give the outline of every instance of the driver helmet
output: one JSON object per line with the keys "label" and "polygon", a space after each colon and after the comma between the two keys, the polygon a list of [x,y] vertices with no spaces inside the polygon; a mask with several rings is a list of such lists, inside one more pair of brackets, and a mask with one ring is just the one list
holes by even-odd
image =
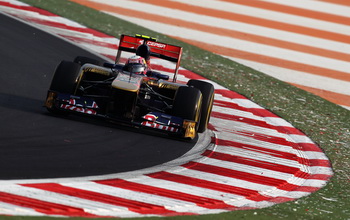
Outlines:
{"label": "driver helmet", "polygon": [[144,58],[140,56],[136,55],[133,56],[129,58],[128,59],[125,65],[125,70],[135,74],[141,74],[146,75],[147,71],[147,64]]}

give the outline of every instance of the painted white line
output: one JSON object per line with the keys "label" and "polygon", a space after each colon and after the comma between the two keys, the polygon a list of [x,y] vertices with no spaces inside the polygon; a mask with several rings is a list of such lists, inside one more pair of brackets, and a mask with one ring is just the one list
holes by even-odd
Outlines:
{"label": "painted white line", "polygon": [[[235,13],[239,14],[253,17],[260,18],[272,21],[277,21],[283,23],[296,25],[304,27],[308,27],[314,29],[323,30],[342,34],[349,35],[350,31],[350,27],[345,25],[338,24],[315,19],[278,12],[270,10],[261,9],[259,8],[246,6],[229,2],[219,1],[211,1],[213,0],[202,2],[199,6],[197,0],[186,0],[186,4],[202,7],[210,9],[219,10],[224,12]],[[183,3],[185,2],[182,0],[174,0],[178,2]],[[165,9],[164,8],[157,10],[157,11],[161,11]],[[282,4],[285,2],[280,2],[278,3]],[[151,9],[152,5],[148,5]]]}
{"label": "painted white line", "polygon": [[0,214],[3,215],[11,215],[30,216],[45,216],[45,214],[43,214],[34,210],[29,208],[25,208],[20,206],[12,205],[8,203],[0,202]]}
{"label": "painted white line", "polygon": [[288,5],[292,7],[302,8],[302,9],[306,8],[310,8],[315,11],[324,12],[324,13],[338,15],[346,17],[350,17],[349,11],[349,7],[340,5],[316,0],[303,1],[305,0],[285,0],[282,2],[278,0],[263,0],[263,1],[275,3],[279,4]]}
{"label": "painted white line", "polygon": [[326,90],[341,94],[350,95],[350,82],[348,81],[339,80],[327,77],[321,76],[316,75],[305,72],[288,69],[274,66],[258,62],[232,57],[226,57],[228,58],[262,72],[264,72],[273,77],[286,82],[297,84],[314,88]]}

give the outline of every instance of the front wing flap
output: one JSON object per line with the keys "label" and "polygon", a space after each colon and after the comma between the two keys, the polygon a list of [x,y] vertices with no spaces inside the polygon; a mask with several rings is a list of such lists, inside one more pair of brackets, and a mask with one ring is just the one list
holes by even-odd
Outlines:
{"label": "front wing flap", "polygon": [[186,138],[190,138],[191,139],[195,138],[196,134],[196,122],[182,119],[183,118],[173,116],[158,112],[151,112],[144,116],[143,117],[144,121],[140,124],[143,126],[149,127],[161,130],[170,132],[177,133]]}
{"label": "front wing flap", "polygon": [[49,91],[45,106],[46,105],[47,108],[57,108],[57,109],[69,111],[81,113],[89,115],[98,115],[99,106],[97,104],[95,100],[83,97],[71,95],[72,94],[58,93],[57,93]]}

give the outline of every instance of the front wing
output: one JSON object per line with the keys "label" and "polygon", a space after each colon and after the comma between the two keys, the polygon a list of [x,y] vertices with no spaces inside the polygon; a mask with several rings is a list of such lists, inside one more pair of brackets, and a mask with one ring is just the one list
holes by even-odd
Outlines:
{"label": "front wing", "polygon": [[195,138],[196,134],[196,122],[187,120],[160,112],[150,112],[140,118],[132,119],[120,117],[106,113],[107,112],[101,110],[97,103],[94,99],[90,98],[72,95],[71,94],[59,93],[53,91],[49,91],[47,97],[45,104],[46,108],[51,109],[55,109],[59,111],[65,112],[78,113],[85,115],[94,116],[110,120],[115,122],[119,122],[128,123],[132,125],[142,127],[149,128],[170,133],[176,134],[182,137],[191,139]]}

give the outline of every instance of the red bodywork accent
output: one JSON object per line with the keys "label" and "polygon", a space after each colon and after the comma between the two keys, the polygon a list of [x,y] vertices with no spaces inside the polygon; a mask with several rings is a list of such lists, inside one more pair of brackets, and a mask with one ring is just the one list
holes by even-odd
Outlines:
{"label": "red bodywork accent", "polygon": [[170,61],[174,62],[176,63],[176,67],[174,71],[174,75],[173,82],[175,82],[179,67],[180,67],[180,62],[182,54],[182,47],[155,41],[156,40],[139,37],[137,37],[126,35],[121,35],[117,54],[115,62],[118,63],[120,58],[121,52],[123,51],[132,52],[136,52],[137,48],[141,45],[145,43],[146,44],[150,47],[151,55],[151,56],[156,57]]}

